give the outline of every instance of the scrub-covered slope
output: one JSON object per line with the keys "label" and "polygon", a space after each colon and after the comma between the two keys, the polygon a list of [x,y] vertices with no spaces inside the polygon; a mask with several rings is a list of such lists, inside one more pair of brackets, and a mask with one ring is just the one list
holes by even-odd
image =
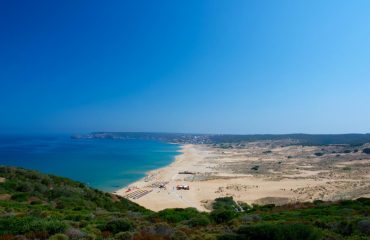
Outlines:
{"label": "scrub-covered slope", "polygon": [[157,213],[145,209],[125,199],[87,187],[83,184],[64,178],[43,174],[33,171],[8,167],[0,167],[0,239],[121,239],[367,239],[370,234],[370,200],[364,198],[353,201],[345,201],[333,203],[317,201],[313,203],[302,203],[277,207],[272,205],[260,206],[249,206],[245,204],[236,204],[232,198],[224,198],[216,199],[213,205],[214,210],[210,213],[201,213],[194,209],[167,209]]}

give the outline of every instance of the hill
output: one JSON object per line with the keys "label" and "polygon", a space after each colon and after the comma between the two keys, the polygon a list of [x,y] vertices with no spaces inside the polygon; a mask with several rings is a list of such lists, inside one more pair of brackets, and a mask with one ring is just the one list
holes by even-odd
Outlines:
{"label": "hill", "polygon": [[191,208],[185,209],[168,209],[158,212],[152,212],[123,198],[88,187],[84,184],[60,177],[43,174],[33,171],[18,168],[6,167],[0,167],[0,239],[8,240],[15,239],[225,239],[364,239],[370,239],[370,199],[363,198],[352,201],[301,203],[279,206],[270,205],[260,206],[250,206],[244,203],[235,203],[232,198],[221,198],[214,200],[212,213],[203,213]]}
{"label": "hill", "polygon": [[71,137],[74,138],[118,139],[127,139],[156,140],[175,143],[208,144],[233,143],[254,142],[252,141],[282,140],[290,140],[290,144],[311,145],[325,145],[336,144],[361,145],[370,142],[370,134],[256,134],[252,135],[224,134],[198,134],[176,133],[156,133],[134,132],[95,132],[85,135],[75,135]]}

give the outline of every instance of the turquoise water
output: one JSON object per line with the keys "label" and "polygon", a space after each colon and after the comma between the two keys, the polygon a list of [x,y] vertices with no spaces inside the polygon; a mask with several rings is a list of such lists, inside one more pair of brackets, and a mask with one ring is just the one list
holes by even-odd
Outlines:
{"label": "turquoise water", "polygon": [[0,137],[0,165],[17,166],[66,177],[88,184],[90,186],[107,191],[113,191],[122,187],[143,177],[147,171],[168,165],[179,152],[179,145],[163,143],[163,142],[140,140],[119,140],[97,139],[71,139],[67,136],[49,137]]}

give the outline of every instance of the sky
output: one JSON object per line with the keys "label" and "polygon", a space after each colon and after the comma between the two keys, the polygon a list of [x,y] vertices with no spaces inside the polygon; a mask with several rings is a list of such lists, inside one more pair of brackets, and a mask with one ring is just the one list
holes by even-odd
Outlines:
{"label": "sky", "polygon": [[350,1],[338,0],[288,1],[248,0],[126,1],[80,1],[0,0],[0,133],[86,133],[92,131],[129,131],[256,134],[261,133],[369,133],[370,128],[370,1],[364,0]]}

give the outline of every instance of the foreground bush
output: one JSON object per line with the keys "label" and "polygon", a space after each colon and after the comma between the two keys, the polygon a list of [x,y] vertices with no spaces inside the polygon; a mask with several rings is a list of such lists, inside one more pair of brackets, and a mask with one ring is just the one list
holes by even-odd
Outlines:
{"label": "foreground bush", "polygon": [[132,223],[126,219],[116,219],[108,222],[103,226],[102,230],[111,232],[115,234],[121,232],[123,232],[131,230],[133,227]]}
{"label": "foreground bush", "polygon": [[52,236],[48,239],[51,240],[69,240],[69,237],[64,234],[56,234]]}
{"label": "foreground bush", "polygon": [[237,216],[234,210],[224,209],[218,209],[211,212],[211,217],[215,222],[220,224],[221,223],[226,223],[228,222]]}
{"label": "foreground bush", "polygon": [[43,219],[32,217],[7,217],[5,218],[0,218],[0,234],[23,234],[33,232],[47,232],[48,234],[63,233],[67,227],[67,224],[61,221],[54,219]]}
{"label": "foreground bush", "polygon": [[280,225],[274,224],[256,224],[258,225],[245,226],[241,227],[237,232],[236,239],[247,239],[270,240],[292,240],[296,239],[305,240],[317,240],[321,238],[320,232],[316,229],[310,226],[302,224],[284,224]]}

